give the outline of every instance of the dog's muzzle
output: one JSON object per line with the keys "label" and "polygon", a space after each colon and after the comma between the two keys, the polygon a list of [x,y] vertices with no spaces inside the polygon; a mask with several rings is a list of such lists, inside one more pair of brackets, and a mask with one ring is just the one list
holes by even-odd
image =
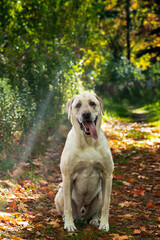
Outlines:
{"label": "dog's muzzle", "polygon": [[80,123],[78,120],[78,122],[80,126],[80,128],[86,135],[90,135],[95,139],[97,140],[98,138],[98,136],[96,128],[97,118],[99,117],[96,117],[95,121],[93,121],[85,120]]}

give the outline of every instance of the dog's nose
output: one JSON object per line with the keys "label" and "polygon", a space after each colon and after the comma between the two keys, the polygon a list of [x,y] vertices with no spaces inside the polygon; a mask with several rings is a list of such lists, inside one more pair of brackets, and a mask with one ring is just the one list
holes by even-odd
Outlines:
{"label": "dog's nose", "polygon": [[88,111],[86,111],[82,113],[82,116],[84,120],[89,120],[89,119],[91,115],[92,114]]}

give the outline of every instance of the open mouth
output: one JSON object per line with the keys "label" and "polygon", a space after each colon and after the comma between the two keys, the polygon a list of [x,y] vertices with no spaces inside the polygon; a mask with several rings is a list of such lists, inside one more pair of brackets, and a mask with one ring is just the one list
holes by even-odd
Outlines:
{"label": "open mouth", "polygon": [[93,121],[85,121],[81,123],[78,121],[80,125],[81,130],[83,130],[86,135],[91,135],[94,139],[98,139],[98,136],[96,128],[97,118],[97,116],[95,120],[96,121],[91,122]]}

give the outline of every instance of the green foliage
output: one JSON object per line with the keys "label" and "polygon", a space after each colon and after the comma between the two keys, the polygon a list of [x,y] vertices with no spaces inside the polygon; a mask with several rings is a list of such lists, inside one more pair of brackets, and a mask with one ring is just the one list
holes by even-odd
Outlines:
{"label": "green foliage", "polygon": [[157,102],[148,104],[143,107],[145,110],[149,111],[150,117],[150,119],[148,120],[153,121],[158,121],[160,118],[160,103],[159,101]]}
{"label": "green foliage", "polygon": [[[103,119],[105,122],[108,118],[112,117],[113,118],[121,117],[122,118],[127,118],[129,119],[130,113],[128,107],[128,105],[126,103],[122,102],[123,103],[118,103],[115,101],[113,101],[113,98],[109,97],[108,98],[104,98],[103,100],[104,104],[104,109],[106,110],[104,116],[103,115]],[[124,119],[126,120],[128,119]]]}
{"label": "green foliage", "polygon": [[[17,136],[29,131],[32,126],[38,125],[37,130],[39,127],[39,123],[44,121],[51,116],[55,119],[59,118],[67,100],[84,88],[87,89],[94,89],[105,97],[109,95],[113,97],[118,101],[123,99],[123,103],[136,102],[143,98],[148,101],[160,95],[159,88],[159,72],[157,63],[147,70],[147,66],[150,66],[149,58],[141,52],[142,56],[139,65],[147,71],[142,73],[141,69],[135,67],[135,65],[129,63],[124,56],[126,53],[126,19],[125,1],[83,1],[79,2],[71,0],[64,1],[60,0],[32,1],[25,0],[21,1],[8,0],[0,2],[0,111],[0,145],[4,147],[9,143],[13,143],[13,137]],[[145,30],[145,40],[146,38],[146,29],[150,16],[148,13],[148,6],[145,2],[145,10],[142,23],[139,14],[143,8],[143,3],[135,1],[131,3],[130,9],[131,22],[130,35],[131,46],[134,49],[131,52],[131,61],[136,63],[136,53],[140,50],[147,48],[151,41],[156,48],[158,42],[157,25],[157,8],[158,4],[154,0],[154,6],[151,10],[151,17],[152,25],[149,30],[152,34],[149,38],[147,33],[148,44],[143,46],[143,30]],[[152,77],[152,86],[148,91],[146,86],[148,80],[146,76]],[[157,62],[158,56],[157,54],[151,57]],[[137,34],[140,28],[141,37]],[[140,43],[136,40],[140,38]]]}
{"label": "green foliage", "polygon": [[142,91],[144,89],[145,85],[145,77],[142,73],[140,69],[136,68],[134,65],[130,64],[128,60],[124,57],[122,56],[117,59],[115,59],[113,55],[110,55],[106,60],[99,75],[97,79],[96,86],[97,91],[99,91],[104,96],[109,95],[113,97],[118,100],[122,100],[126,95],[128,99],[133,102],[134,101],[143,94]]}
{"label": "green foliage", "polygon": [[2,171],[13,170],[14,162],[12,159],[5,159],[1,161],[0,162],[0,171]]}
{"label": "green foliage", "polygon": [[19,92],[18,89],[13,89],[8,78],[0,79],[0,80],[0,134],[2,139],[3,137],[3,142],[0,142],[2,146],[2,144],[7,144],[12,142],[12,140],[11,136],[13,136],[16,131],[21,131],[25,128],[29,126],[31,122],[36,108],[35,107],[35,103],[28,88],[24,88],[22,93]]}

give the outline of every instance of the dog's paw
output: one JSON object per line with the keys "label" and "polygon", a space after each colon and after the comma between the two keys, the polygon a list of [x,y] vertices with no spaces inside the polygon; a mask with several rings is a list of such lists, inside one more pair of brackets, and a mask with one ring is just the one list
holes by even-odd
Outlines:
{"label": "dog's paw", "polygon": [[100,223],[99,230],[106,231],[108,232],[109,230],[109,224],[107,223],[105,224],[101,224]]}
{"label": "dog's paw", "polygon": [[73,232],[77,230],[74,224],[75,223],[65,223],[64,228],[65,229],[69,232]]}
{"label": "dog's paw", "polygon": [[88,223],[94,226],[99,227],[99,220],[97,219],[93,219]]}

